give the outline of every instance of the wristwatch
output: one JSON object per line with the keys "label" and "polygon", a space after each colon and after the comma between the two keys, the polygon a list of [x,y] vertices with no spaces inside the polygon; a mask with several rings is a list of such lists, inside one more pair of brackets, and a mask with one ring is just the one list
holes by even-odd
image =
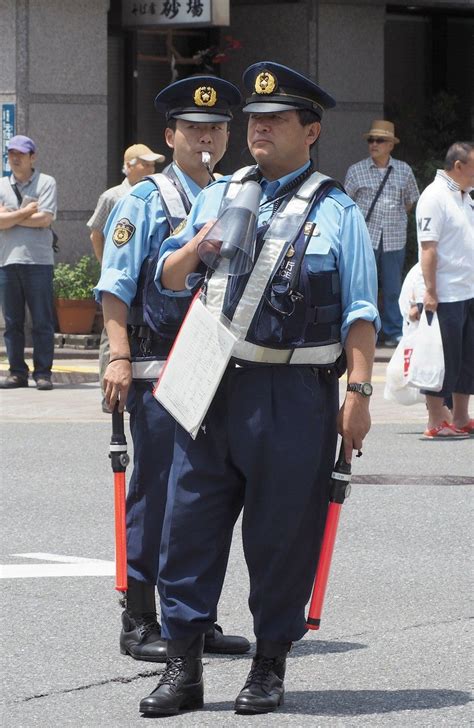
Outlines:
{"label": "wristwatch", "polygon": [[370,397],[373,392],[373,385],[369,382],[362,382],[360,383],[348,383],[347,387],[347,391],[356,392],[360,394],[365,397]]}

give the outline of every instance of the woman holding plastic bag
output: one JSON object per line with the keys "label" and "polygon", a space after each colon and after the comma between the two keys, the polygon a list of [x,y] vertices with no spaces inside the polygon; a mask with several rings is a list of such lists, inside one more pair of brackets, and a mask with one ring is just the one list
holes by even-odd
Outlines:
{"label": "woman holding plastic bag", "polygon": [[[426,401],[424,396],[419,388],[441,389],[444,377],[444,358],[438,320],[430,316],[431,329],[422,305],[425,288],[421,267],[419,263],[411,268],[404,281],[399,298],[399,305],[403,320],[403,335],[387,367],[384,398],[406,406]],[[439,438],[452,436],[452,418],[450,410],[446,404],[446,397],[443,406],[443,422],[447,424]],[[426,431],[423,437],[433,439]],[[422,322],[420,332],[420,318]]]}

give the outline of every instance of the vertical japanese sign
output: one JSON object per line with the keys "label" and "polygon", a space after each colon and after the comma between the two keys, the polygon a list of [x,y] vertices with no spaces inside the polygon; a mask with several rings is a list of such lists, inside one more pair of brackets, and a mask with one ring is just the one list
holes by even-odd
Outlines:
{"label": "vertical japanese sign", "polygon": [[2,176],[6,176],[10,174],[11,171],[8,163],[7,144],[10,139],[15,135],[15,104],[11,103],[5,103],[1,105],[1,150],[2,172]]}
{"label": "vertical japanese sign", "polygon": [[[200,25],[229,24],[229,0],[217,0],[218,3],[216,7],[216,0],[157,0],[153,2],[141,2],[137,0],[122,0],[122,21],[124,26],[132,27],[152,25],[157,26],[182,25]],[[219,12],[215,12],[217,6]]]}

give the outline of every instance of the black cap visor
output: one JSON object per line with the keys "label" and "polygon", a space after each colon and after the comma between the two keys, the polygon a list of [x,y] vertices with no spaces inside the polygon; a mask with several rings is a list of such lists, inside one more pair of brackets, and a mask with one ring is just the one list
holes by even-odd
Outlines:
{"label": "black cap visor", "polygon": [[242,110],[245,113],[274,113],[292,110],[307,109],[311,110],[321,118],[323,111],[323,107],[313,100],[302,97],[276,93],[266,98],[259,94],[254,94],[250,97],[246,99],[246,104]]}
{"label": "black cap visor", "polygon": [[230,110],[207,110],[198,111],[194,108],[190,109],[184,109],[172,109],[166,113],[166,119],[179,119],[195,123],[230,122],[233,118]]}

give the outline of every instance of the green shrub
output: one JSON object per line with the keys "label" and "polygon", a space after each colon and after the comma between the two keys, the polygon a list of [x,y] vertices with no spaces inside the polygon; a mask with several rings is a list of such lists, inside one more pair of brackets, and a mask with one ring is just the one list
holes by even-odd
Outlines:
{"label": "green shrub", "polygon": [[100,275],[100,265],[96,259],[91,256],[85,255],[76,264],[60,263],[55,267],[53,284],[55,297],[69,299],[89,299],[93,297],[92,289],[98,282]]}

